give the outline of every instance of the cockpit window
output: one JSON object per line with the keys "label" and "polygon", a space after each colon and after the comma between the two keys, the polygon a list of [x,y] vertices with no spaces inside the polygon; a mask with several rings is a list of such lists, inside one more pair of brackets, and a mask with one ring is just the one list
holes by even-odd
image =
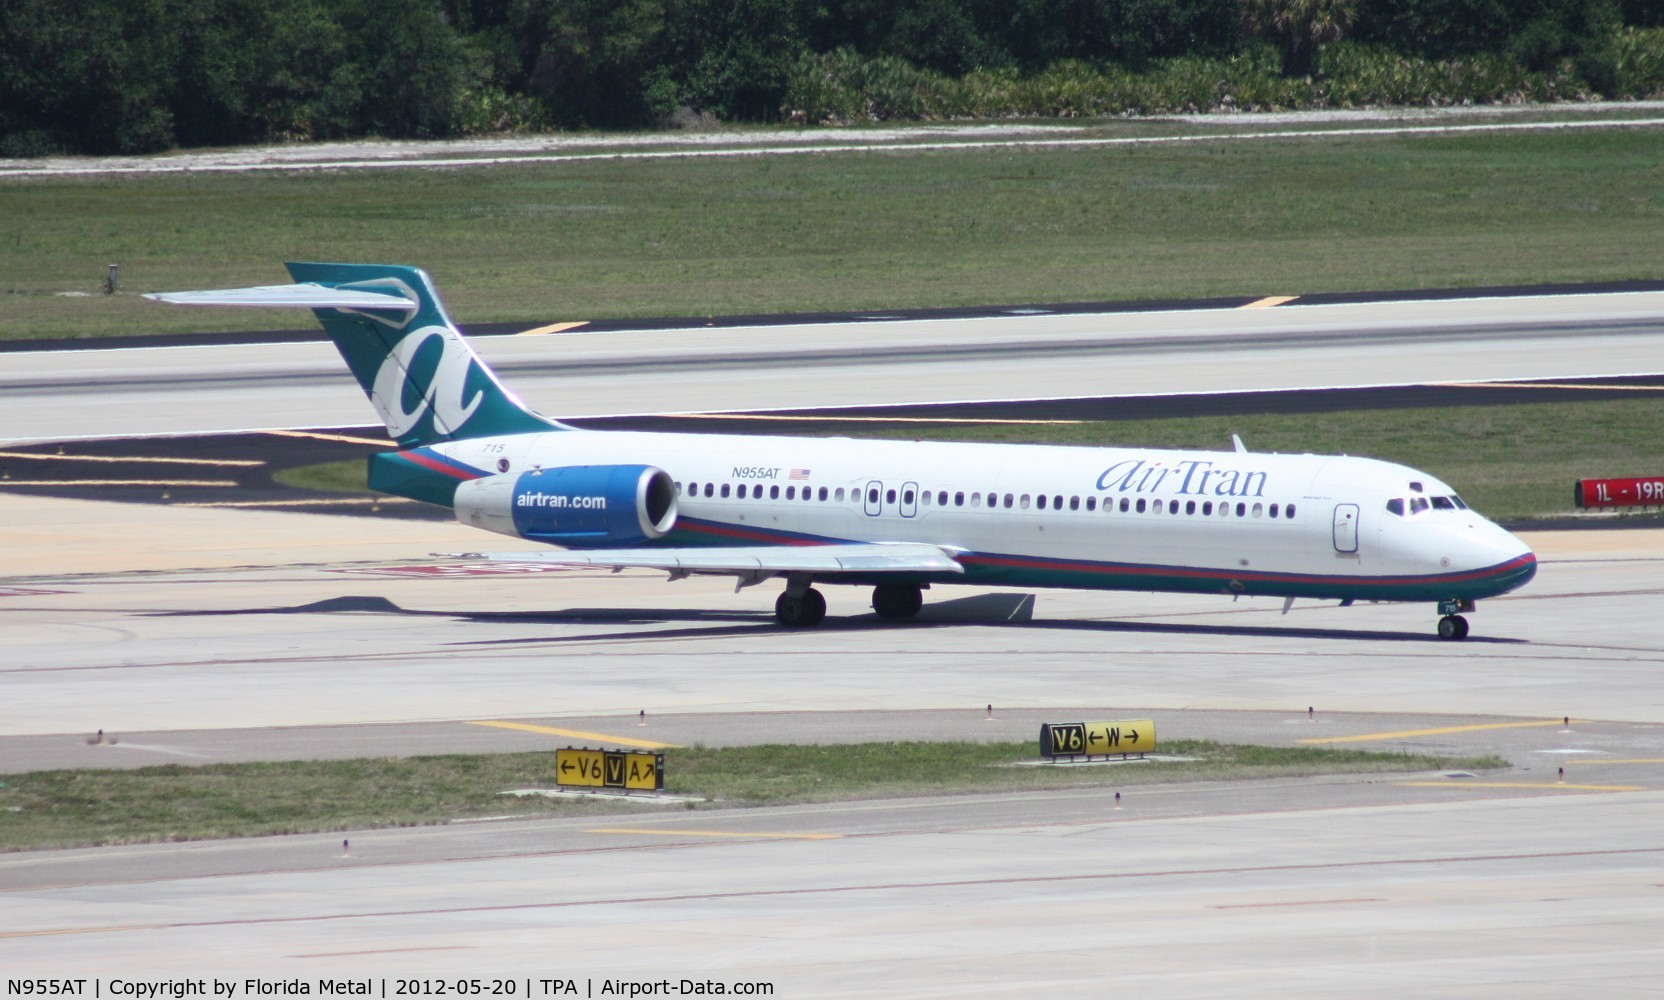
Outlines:
{"label": "cockpit window", "polygon": [[1426,511],[1429,507],[1429,502],[1426,498],[1420,497],[1412,497],[1410,501],[1409,511],[1412,516]]}
{"label": "cockpit window", "polygon": [[1452,495],[1450,498],[1458,509],[1469,509],[1467,504],[1457,495]]}
{"label": "cockpit window", "polygon": [[1386,511],[1397,516],[1403,516],[1404,512],[1404,501],[1400,498],[1393,498],[1386,501]]}
{"label": "cockpit window", "polygon": [[1445,496],[1435,496],[1431,498],[1431,504],[1434,509],[1447,510],[1452,510],[1457,509],[1451,497]]}

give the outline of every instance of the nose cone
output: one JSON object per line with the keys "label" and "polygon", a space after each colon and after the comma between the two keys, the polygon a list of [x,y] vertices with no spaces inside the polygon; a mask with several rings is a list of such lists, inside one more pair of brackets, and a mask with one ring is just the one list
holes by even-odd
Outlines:
{"label": "nose cone", "polygon": [[1471,597],[1493,596],[1517,589],[1531,580],[1537,571],[1537,560],[1533,551],[1518,537],[1487,520],[1476,517],[1464,533],[1466,564],[1473,570]]}

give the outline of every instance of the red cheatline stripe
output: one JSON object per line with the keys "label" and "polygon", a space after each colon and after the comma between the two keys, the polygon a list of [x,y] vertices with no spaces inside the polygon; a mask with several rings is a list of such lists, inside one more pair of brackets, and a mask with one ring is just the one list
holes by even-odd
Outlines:
{"label": "red cheatline stripe", "polygon": [[485,473],[463,466],[453,464],[439,456],[428,453],[407,451],[398,453],[400,457],[420,466],[460,480],[469,480],[482,477]]}

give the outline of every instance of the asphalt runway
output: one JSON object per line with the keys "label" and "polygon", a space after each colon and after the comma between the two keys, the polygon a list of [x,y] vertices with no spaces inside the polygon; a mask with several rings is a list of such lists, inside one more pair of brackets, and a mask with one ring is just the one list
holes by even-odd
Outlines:
{"label": "asphalt runway", "polygon": [[[1431,607],[1329,604],[1165,595],[936,589],[918,623],[879,624],[859,591],[830,587],[828,628],[786,633],[770,624],[772,591],[638,573],[492,571],[428,553],[477,549],[483,536],[455,525],[175,504],[124,504],[0,491],[1,770],[564,745],[571,732],[662,743],[943,736],[1030,739],[1040,718],[1123,708],[1155,715],[1164,734],[1504,754],[1512,768],[1468,777],[1432,774],[1130,787],[1117,810],[1112,790],[828,804],[763,810],[640,807],[615,815],[0,855],[0,962],[11,975],[353,977],[569,978],[595,996],[608,981],[773,982],[778,996],[1024,995],[1140,988],[1171,995],[1646,995],[1658,987],[1664,856],[1656,836],[1664,781],[1664,645],[1655,623],[1664,581],[1664,534],[1651,530],[1534,533],[1541,571],[1524,591],[1481,604],[1468,643],[1437,642]],[[1644,307],[1570,332],[1509,338],[1465,303],[1408,329],[1415,351],[1314,328],[1294,337],[1229,316],[1220,324],[1261,345],[1265,364],[1229,371],[1235,349],[1203,335],[1188,350],[1135,346],[1099,370],[1128,383],[1237,382],[1240,391],[1402,381],[1623,376],[1664,370]],[[317,415],[326,379],[338,378],[358,411],[310,427],[361,421],[364,400],[338,370],[266,382],[259,353],[196,357],[202,388],[169,412],[181,369],[98,357],[78,390],[46,391],[74,361],[15,354],[0,360],[18,440],[55,425],[100,435],[126,420],[153,429],[177,417],[203,431],[259,426],[268,397],[297,423]],[[725,369],[643,375],[644,391],[710,378],[734,410],[859,384],[875,404],[926,400],[968,369],[923,357],[892,362],[900,380],[869,387],[861,364],[813,378],[759,363],[780,385]],[[114,378],[117,406],[90,407],[101,372]],[[1024,363],[996,350],[978,380],[1003,363],[1028,387]],[[1064,352],[1044,361],[1055,374],[1089,356]]]}
{"label": "asphalt runway", "polygon": [[[1538,379],[1564,380],[1657,373],[1664,353],[1664,291],[1596,294],[1153,311],[1104,315],[1058,314],[771,327],[715,327],[496,337],[476,341],[479,351],[529,404],[550,415],[573,418],[646,413],[719,412],[1000,400],[1155,395]],[[330,345],[317,342],[85,351],[8,352],[0,355],[0,435],[10,442],[355,425],[365,422],[369,409]]]}

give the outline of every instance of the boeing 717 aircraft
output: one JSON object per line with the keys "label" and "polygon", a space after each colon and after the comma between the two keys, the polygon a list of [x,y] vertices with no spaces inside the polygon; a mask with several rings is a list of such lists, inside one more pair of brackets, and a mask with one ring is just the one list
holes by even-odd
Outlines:
{"label": "boeing 717 aircraft", "polygon": [[462,523],[560,549],[492,554],[494,560],[666,570],[673,581],[696,573],[735,576],[740,587],[781,579],[774,615],[785,628],[812,627],[823,620],[827,604],[815,584],[871,586],[873,608],[883,618],[906,619],[921,610],[922,591],[938,584],[1268,595],[1340,601],[1425,601],[1437,606],[1439,637],[1462,640],[1476,601],[1513,590],[1534,577],[1536,557],[1520,540],[1469,508],[1449,485],[1415,469],[1367,458],[1225,452],[581,430],[541,416],[500,384],[451,323],[426,272],[406,266],[290,263],[291,285],[154,294],[153,299],[180,304],[312,308],[399,447],[369,459],[368,484],[375,490],[449,508]]}

